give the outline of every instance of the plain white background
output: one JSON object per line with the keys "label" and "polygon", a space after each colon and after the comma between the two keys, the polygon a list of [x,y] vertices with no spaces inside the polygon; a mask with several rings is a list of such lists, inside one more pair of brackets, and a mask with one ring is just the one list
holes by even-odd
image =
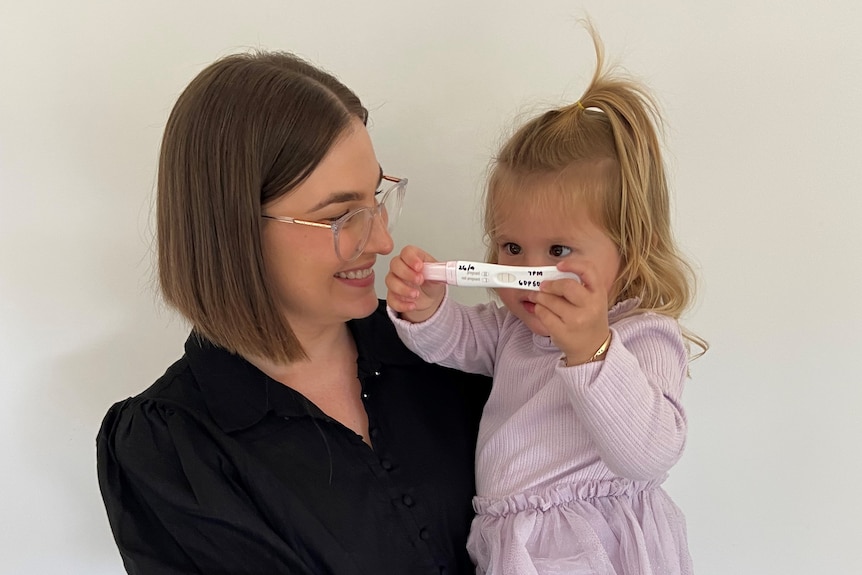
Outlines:
{"label": "plain white background", "polygon": [[[666,140],[678,239],[697,266],[702,282],[697,305],[684,322],[712,343],[710,354],[695,362],[685,398],[691,429],[686,453],[666,487],[688,516],[692,552],[698,574],[862,573],[862,489],[859,353],[862,281],[862,39],[862,7],[849,0],[827,2],[552,1],[330,2],[232,1],[4,1],[0,6],[0,437],[0,572],[6,574],[113,574],[123,572],[98,494],[94,437],[108,405],[144,389],[180,354],[187,327],[160,306],[152,282],[152,205],[158,143],[167,114],[180,91],[202,67],[221,55],[250,48],[293,50],[337,74],[372,110],[371,134],[386,171],[410,178],[408,201],[395,242],[421,244],[440,258],[481,258],[477,203],[489,157],[516,120],[541,108],[578,99],[595,62],[588,36],[574,21],[586,12],[593,18],[611,55],[652,86],[662,102],[669,126]],[[484,300],[484,293],[462,290],[455,295],[466,301]],[[378,265],[378,288],[387,262]]]}

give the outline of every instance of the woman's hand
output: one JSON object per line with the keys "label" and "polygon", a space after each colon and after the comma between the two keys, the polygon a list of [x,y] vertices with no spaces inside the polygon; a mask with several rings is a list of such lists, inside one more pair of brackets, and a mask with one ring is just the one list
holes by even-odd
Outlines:
{"label": "woman's hand", "polygon": [[404,319],[413,323],[419,323],[431,317],[439,307],[445,294],[445,284],[434,281],[426,281],[422,273],[424,263],[438,261],[416,246],[407,245],[403,248],[398,256],[394,257],[390,260],[390,270],[385,279],[385,283],[387,287],[387,304]]}

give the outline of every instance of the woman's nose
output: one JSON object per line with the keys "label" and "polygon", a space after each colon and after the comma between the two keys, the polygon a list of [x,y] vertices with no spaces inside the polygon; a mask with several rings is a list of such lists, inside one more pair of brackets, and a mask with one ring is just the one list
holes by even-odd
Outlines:
{"label": "woman's nose", "polygon": [[394,248],[394,241],[381,214],[379,212],[373,219],[369,238],[365,250],[384,255],[391,253]]}

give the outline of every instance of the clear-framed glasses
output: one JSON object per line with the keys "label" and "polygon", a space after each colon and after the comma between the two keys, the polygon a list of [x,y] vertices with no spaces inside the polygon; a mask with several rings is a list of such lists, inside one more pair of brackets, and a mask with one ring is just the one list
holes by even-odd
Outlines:
{"label": "clear-framed glasses", "polygon": [[381,188],[375,195],[376,206],[372,207],[364,207],[351,211],[332,222],[322,222],[306,220],[291,217],[262,214],[263,218],[285,223],[290,223],[322,228],[330,228],[333,235],[336,253],[343,262],[348,263],[356,259],[363,251],[371,234],[375,216],[379,216],[383,224],[389,232],[393,230],[401,211],[408,179],[382,175]]}

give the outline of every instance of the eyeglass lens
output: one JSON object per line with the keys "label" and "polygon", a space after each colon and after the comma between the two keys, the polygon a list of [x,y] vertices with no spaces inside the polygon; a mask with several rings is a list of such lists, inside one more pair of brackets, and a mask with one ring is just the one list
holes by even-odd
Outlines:
{"label": "eyeglass lens", "polygon": [[347,262],[356,258],[363,250],[371,234],[375,214],[379,214],[382,222],[388,231],[392,230],[395,224],[401,208],[402,193],[397,184],[392,188],[382,193],[377,209],[363,209],[355,212],[341,222],[337,236],[336,248],[340,257]]}

